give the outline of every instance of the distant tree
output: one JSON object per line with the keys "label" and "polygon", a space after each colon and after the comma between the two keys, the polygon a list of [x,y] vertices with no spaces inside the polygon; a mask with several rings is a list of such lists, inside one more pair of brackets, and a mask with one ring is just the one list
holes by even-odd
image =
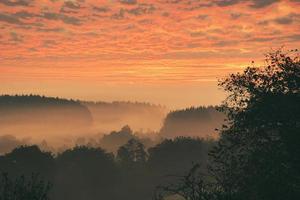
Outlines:
{"label": "distant tree", "polygon": [[150,192],[152,192],[152,188],[148,186],[150,183],[149,178],[149,174],[147,170],[147,158],[148,156],[144,146],[139,140],[135,139],[130,139],[127,143],[119,148],[117,154],[117,158],[116,160],[118,164],[121,174],[119,182],[118,199],[129,199],[133,200],[146,199],[150,197]]}
{"label": "distant tree", "polygon": [[103,148],[113,152],[117,152],[118,148],[123,145],[127,143],[130,139],[136,139],[136,137],[137,136],[133,135],[133,131],[131,129],[128,125],[125,126],[120,129],[122,130],[117,131],[113,131],[109,134],[105,135],[100,139],[99,143],[102,148],[103,146]]}
{"label": "distant tree", "polygon": [[[155,197],[156,200],[165,198],[169,196],[178,195],[182,198],[189,196],[188,191],[192,191],[197,187],[201,188],[206,186],[208,184],[203,182],[205,176],[207,176],[207,172],[206,168],[208,159],[208,152],[215,143],[213,140],[209,140],[196,138],[182,137],[177,137],[179,138],[165,140],[154,147],[148,150],[149,154],[148,164],[149,172],[151,175],[151,185],[148,187],[156,188]],[[199,185],[202,181],[204,185]]]}
{"label": "distant tree", "polygon": [[[82,105],[79,101],[57,98],[49,97],[45,97],[37,95],[17,95],[13,96],[7,95],[0,95],[0,131],[9,129],[10,133],[24,133],[28,134],[29,129],[27,128],[33,126],[39,130],[45,132],[50,130],[44,130],[46,124],[48,129],[54,128],[52,131],[70,130],[74,131],[78,129],[74,127],[82,128],[84,127],[86,128],[91,127],[93,119],[89,110],[86,106]],[[22,128],[15,129],[20,126]]]}
{"label": "distant tree", "polygon": [[229,121],[228,126],[224,126],[221,132],[221,138],[216,148],[211,152],[213,163],[211,167],[211,172],[214,176],[226,195],[231,199],[241,199],[245,200],[249,199],[264,200],[300,199],[300,131],[300,60],[299,55],[296,50],[288,53],[279,50],[266,55],[266,66],[258,67],[249,67],[245,69],[243,73],[232,74],[219,84],[230,94],[223,105],[222,110],[227,113]]}
{"label": "distant tree", "polygon": [[206,107],[200,106],[202,107],[191,107],[186,109],[180,110],[176,110],[169,113],[168,114],[165,119],[159,133],[162,137],[167,138],[173,138],[181,136],[200,137],[204,138],[216,136],[217,131],[216,133],[215,129],[221,127],[225,117],[222,112],[217,111],[217,107],[210,106]]}
{"label": "distant tree", "polygon": [[54,159],[51,153],[41,151],[38,146],[34,145],[35,146],[21,146],[13,150],[13,151],[2,156],[0,156],[0,172],[7,173],[12,177],[21,177],[19,176],[31,177],[33,173],[38,173],[40,176],[48,181],[52,182],[53,176],[55,170]]}
{"label": "distant tree", "polygon": [[148,149],[149,154],[148,165],[157,175],[159,177],[172,174],[182,175],[192,167],[194,163],[201,163],[201,167],[204,173],[208,159],[208,152],[215,143],[213,140],[208,140],[196,138],[184,137],[178,137],[174,139],[167,139],[163,141],[159,144],[153,147]]}
{"label": "distant tree", "polygon": [[145,164],[147,159],[147,154],[145,150],[144,145],[136,139],[131,139],[124,145],[120,147],[117,153],[117,158],[121,163],[125,165],[130,166],[138,164]]}
{"label": "distant tree", "polygon": [[49,191],[51,187],[50,183],[44,181],[40,179],[37,175],[33,175],[29,178],[26,179],[23,175],[15,179],[10,179],[6,173],[2,173],[1,175],[0,173],[0,200],[49,200]]}
{"label": "distant tree", "polygon": [[54,184],[55,188],[54,194],[57,199],[87,200],[104,199],[114,199],[115,193],[116,180],[118,173],[114,161],[114,157],[112,153],[107,153],[102,149],[83,146],[78,146],[76,147],[65,151],[59,154],[56,159],[57,172]]}
{"label": "distant tree", "polygon": [[168,185],[159,186],[155,189],[153,200],[163,200],[167,198],[167,197],[176,196],[182,197],[186,200],[213,200],[218,198],[220,193],[216,187],[215,183],[209,183],[207,179],[207,175],[201,173],[200,166],[199,164],[195,164],[189,171],[186,175],[175,177],[177,178],[176,182],[172,181],[174,183],[166,184]]}

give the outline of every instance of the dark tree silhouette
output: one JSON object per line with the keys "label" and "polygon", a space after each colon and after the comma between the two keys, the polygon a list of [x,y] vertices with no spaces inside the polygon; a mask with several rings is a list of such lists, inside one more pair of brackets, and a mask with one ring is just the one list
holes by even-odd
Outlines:
{"label": "dark tree silhouette", "polygon": [[113,131],[109,134],[105,135],[101,138],[99,142],[100,146],[104,148],[113,152],[117,152],[118,148],[123,145],[124,145],[131,139],[137,139],[136,136],[133,135],[133,131],[131,129],[127,124],[126,126],[122,127],[120,131]]}
{"label": "dark tree silhouette", "polygon": [[147,159],[147,153],[146,153],[144,145],[136,139],[130,139],[126,144],[120,147],[117,153],[117,159],[125,166],[131,166],[136,164],[141,165],[141,164],[145,164]]}
{"label": "dark tree silhouette", "polygon": [[43,178],[48,181],[52,182],[53,177],[55,169],[54,159],[51,153],[47,152],[43,152],[36,146],[22,146],[13,150],[13,151],[2,156],[0,156],[0,172],[8,173],[10,176],[17,177],[21,176],[30,177],[33,173],[37,173]]}
{"label": "dark tree silhouette", "polygon": [[228,114],[229,122],[229,126],[224,126],[221,132],[221,138],[217,146],[211,153],[214,162],[211,168],[212,173],[226,194],[232,199],[257,199],[255,200],[266,199],[278,200],[287,199],[299,199],[300,189],[299,163],[300,147],[300,125],[299,121],[300,117],[300,60],[297,51],[293,51],[288,54],[280,50],[271,53],[266,56],[266,66],[260,67],[247,67],[243,73],[233,74],[219,84],[230,94],[224,103],[222,110]]}
{"label": "dark tree silhouette", "polygon": [[221,127],[224,120],[225,116],[222,112],[217,111],[217,107],[210,106],[206,107],[193,107],[181,110],[176,110],[169,113],[168,114],[165,119],[161,129],[160,130],[160,136],[167,138],[174,138],[180,136],[189,136],[200,137],[204,138],[209,137],[216,136],[217,132],[216,133],[215,129]]}
{"label": "dark tree silhouette", "polygon": [[119,175],[114,162],[114,156],[110,153],[106,153],[103,149],[99,148],[94,148],[82,146],[78,146],[73,149],[67,150],[57,156],[56,161],[57,170],[55,182],[55,199],[62,199],[83,200],[90,199],[88,200],[101,199],[114,199],[116,182],[116,177]]}
{"label": "dark tree silhouette", "polygon": [[175,196],[175,195],[183,198],[186,200],[211,200],[219,198],[220,194],[220,192],[218,192],[218,189],[215,184],[211,183],[207,180],[206,181],[207,177],[208,176],[200,172],[200,166],[199,164],[195,164],[186,175],[177,177],[176,178],[180,180],[178,180],[174,183],[162,186],[158,186],[155,191],[153,199],[156,200],[164,200],[165,198],[166,197],[171,196]]}
{"label": "dark tree silhouette", "polygon": [[7,173],[2,173],[0,176],[0,200],[49,200],[49,191],[51,187],[50,183],[42,180],[36,175],[32,175],[31,177],[26,179],[23,175],[15,179],[13,179],[9,178]]}
{"label": "dark tree silhouette", "polygon": [[[152,182],[153,183],[157,185],[154,199],[156,200],[163,199],[168,196],[173,195],[178,195],[189,200],[194,198],[196,194],[189,194],[189,191],[204,190],[204,188],[208,187],[208,183],[204,182],[208,176],[207,171],[208,157],[208,153],[215,143],[213,140],[199,139],[195,138],[180,137],[173,140],[166,140],[154,147],[149,149],[149,156],[148,165],[150,169]],[[208,195],[212,189],[211,186],[209,191],[204,191],[198,194],[199,197],[203,195]],[[201,163],[196,165],[195,163]]]}
{"label": "dark tree silhouette", "polygon": [[149,167],[159,176],[174,174],[181,175],[190,169],[193,165],[193,163],[202,163],[202,170],[204,170],[207,163],[208,157],[207,153],[210,149],[214,143],[214,141],[207,140],[203,139],[184,137],[179,137],[172,140],[168,139],[163,141],[159,144],[154,147],[148,149],[149,154],[149,158],[148,163]]}

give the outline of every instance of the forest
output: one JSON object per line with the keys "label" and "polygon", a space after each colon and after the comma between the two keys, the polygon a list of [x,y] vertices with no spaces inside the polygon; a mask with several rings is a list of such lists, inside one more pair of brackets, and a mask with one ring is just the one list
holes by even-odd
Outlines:
{"label": "forest", "polygon": [[0,98],[0,112],[2,117],[0,119],[0,154],[7,152],[20,145],[28,145],[37,144],[41,149],[55,152],[64,150],[75,145],[88,145],[96,147],[102,147],[109,151],[115,151],[122,145],[126,143],[129,139],[138,138],[148,147],[159,142],[163,138],[174,138],[179,136],[183,136],[207,138],[215,137],[218,135],[214,128],[221,127],[225,116],[222,112],[217,111],[217,107],[213,106],[204,107],[204,106],[181,109],[170,111],[165,106],[136,102],[92,102],[68,99],[48,97],[37,95],[2,95]]}
{"label": "forest", "polygon": [[[8,150],[0,156],[0,200],[94,200],[98,199],[117,200],[154,200],[173,199],[196,200],[300,200],[300,103],[300,59],[298,50],[292,50],[288,52],[277,50],[266,55],[266,61],[264,66],[259,67],[249,66],[243,72],[231,74],[218,83],[228,94],[222,105],[215,107],[188,108],[184,110],[170,112],[165,118],[161,129],[153,133],[156,137],[150,138],[132,131],[130,126],[125,126],[119,131],[114,131],[97,138],[85,138],[77,139],[76,145],[57,151],[52,151],[33,144],[26,144],[10,136],[2,137],[4,145],[6,141],[15,141],[18,147]],[[76,112],[83,112],[86,117],[82,120],[88,124],[91,120],[90,111],[80,103],[76,101],[66,102],[61,102],[72,108],[69,114],[76,118]],[[0,100],[15,103],[14,98],[7,96],[2,96]],[[57,108],[55,101],[48,100],[47,106]],[[211,136],[212,126],[217,129],[218,136]],[[17,103],[22,110],[26,101]],[[33,112],[33,109],[25,107],[26,112]],[[38,105],[41,97],[35,97]],[[8,111],[4,110],[1,114],[5,116]],[[194,129],[194,124],[202,125]],[[73,121],[76,126],[79,121]]]}

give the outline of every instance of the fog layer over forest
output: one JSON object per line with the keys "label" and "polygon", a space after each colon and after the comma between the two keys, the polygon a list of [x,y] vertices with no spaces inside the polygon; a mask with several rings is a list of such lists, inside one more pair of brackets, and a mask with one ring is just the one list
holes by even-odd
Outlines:
{"label": "fog layer over forest", "polygon": [[60,98],[47,97],[35,95],[2,95],[0,98],[0,112],[1,116],[0,121],[0,153],[7,152],[13,148],[25,144],[38,144],[42,149],[57,152],[76,145],[88,145],[96,147],[102,147],[112,152],[116,152],[117,149],[131,139],[140,139],[146,147],[156,144],[163,138],[174,138],[178,136],[189,136],[205,138],[210,137],[216,137],[216,129],[223,123],[224,115],[217,111],[215,107],[207,107],[189,108],[181,110],[170,111],[164,106],[146,103],[132,102],[93,102],[69,100]]}

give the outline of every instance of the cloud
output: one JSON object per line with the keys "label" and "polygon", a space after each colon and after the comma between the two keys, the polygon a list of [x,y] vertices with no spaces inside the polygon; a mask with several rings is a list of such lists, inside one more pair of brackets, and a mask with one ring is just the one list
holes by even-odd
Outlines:
{"label": "cloud", "polygon": [[19,18],[15,16],[6,14],[0,13],[0,21],[1,21],[12,24],[20,25],[24,25],[25,23],[19,20]]}
{"label": "cloud", "polygon": [[33,4],[34,0],[0,0],[0,4],[3,4],[7,6],[30,6],[32,2]]}
{"label": "cloud", "polygon": [[75,17],[66,15],[59,13],[48,12],[44,12],[42,15],[42,19],[43,18],[50,20],[59,20],[65,23],[66,24],[77,25],[81,25],[81,20]]}
{"label": "cloud", "polygon": [[10,37],[11,37],[10,41],[17,42],[18,43],[23,41],[23,36],[20,35],[15,32],[10,32]]}
{"label": "cloud", "polygon": [[251,3],[250,7],[260,9],[258,8],[263,8],[275,3],[279,2],[281,0],[252,0],[252,5]]}
{"label": "cloud", "polygon": [[60,12],[65,13],[78,13],[78,11],[82,8],[84,8],[77,2],[79,1],[72,1],[68,0],[70,1],[65,1],[63,5],[60,10]]}
{"label": "cloud", "polygon": [[203,20],[210,18],[209,17],[209,15],[205,14],[201,14],[197,16],[196,19]]}
{"label": "cloud", "polygon": [[274,20],[277,24],[290,24],[294,21],[293,20],[292,18],[287,16],[288,17],[281,17]]}
{"label": "cloud", "polygon": [[218,47],[231,46],[232,46],[236,45],[240,42],[236,40],[220,40],[222,41],[215,42],[213,45]]}
{"label": "cloud", "polygon": [[296,41],[300,41],[300,34],[292,34],[294,35],[290,35],[286,37],[288,39],[294,42]]}
{"label": "cloud", "polygon": [[120,3],[125,4],[132,5],[137,4],[137,0],[120,0]]}
{"label": "cloud", "polygon": [[34,17],[39,16],[37,14],[26,12],[28,11],[18,11],[20,12],[17,12],[13,15],[16,16],[18,18],[28,19]]}
{"label": "cloud", "polygon": [[215,4],[219,6],[224,7],[233,5],[237,4],[241,2],[241,0],[218,0],[214,2],[216,3]]}
{"label": "cloud", "polygon": [[58,43],[54,40],[44,40],[43,43],[42,47],[46,48],[50,48],[56,45]]}
{"label": "cloud", "polygon": [[125,15],[125,9],[121,8],[118,12],[113,14],[111,17],[113,19],[124,19]]}
{"label": "cloud", "polygon": [[271,19],[259,21],[259,22],[256,24],[265,26],[270,24],[271,23],[281,25],[290,25],[294,23],[299,23],[300,21],[300,14],[292,13],[290,13],[290,14]]}
{"label": "cloud", "polygon": [[232,13],[230,14],[231,18],[235,20],[236,19],[238,19],[244,15],[241,13]]}
{"label": "cloud", "polygon": [[279,39],[281,38],[269,37],[256,37],[246,40],[246,42],[266,42],[271,41],[275,39]]}
{"label": "cloud", "polygon": [[290,13],[292,14],[290,14],[286,16],[280,17],[273,20],[275,23],[283,25],[290,24],[291,24],[295,21],[297,20],[300,21],[300,14]]}
{"label": "cloud", "polygon": [[36,52],[39,51],[35,48],[28,48],[27,50],[31,52]]}
{"label": "cloud", "polygon": [[93,6],[93,10],[97,11],[98,12],[109,12],[111,9],[107,7],[101,7]]}
{"label": "cloud", "polygon": [[140,15],[153,13],[156,9],[154,6],[155,5],[149,4],[140,4],[135,8],[124,10],[128,13],[134,15]]}
{"label": "cloud", "polygon": [[38,28],[37,31],[42,32],[64,32],[65,30],[65,29],[61,27],[58,27],[54,28]]}
{"label": "cloud", "polygon": [[[266,7],[272,4],[281,1],[279,0],[248,0],[251,2],[250,7],[255,8],[257,9]],[[235,5],[240,3],[247,2],[244,0],[217,0],[213,2],[218,6],[223,7]]]}
{"label": "cloud", "polygon": [[151,4],[139,4],[139,5],[133,8],[129,9],[122,8],[116,13],[111,16],[111,18],[116,19],[124,19],[126,13],[130,15],[134,15],[137,16],[146,14],[150,14],[154,12],[157,9]]}
{"label": "cloud", "polygon": [[190,35],[192,37],[201,37],[206,36],[206,33],[202,31],[194,31],[196,32],[191,32]]}
{"label": "cloud", "polygon": [[81,8],[80,4],[76,3],[78,2],[69,1],[65,1],[63,5],[63,7],[71,9],[80,9]]}

